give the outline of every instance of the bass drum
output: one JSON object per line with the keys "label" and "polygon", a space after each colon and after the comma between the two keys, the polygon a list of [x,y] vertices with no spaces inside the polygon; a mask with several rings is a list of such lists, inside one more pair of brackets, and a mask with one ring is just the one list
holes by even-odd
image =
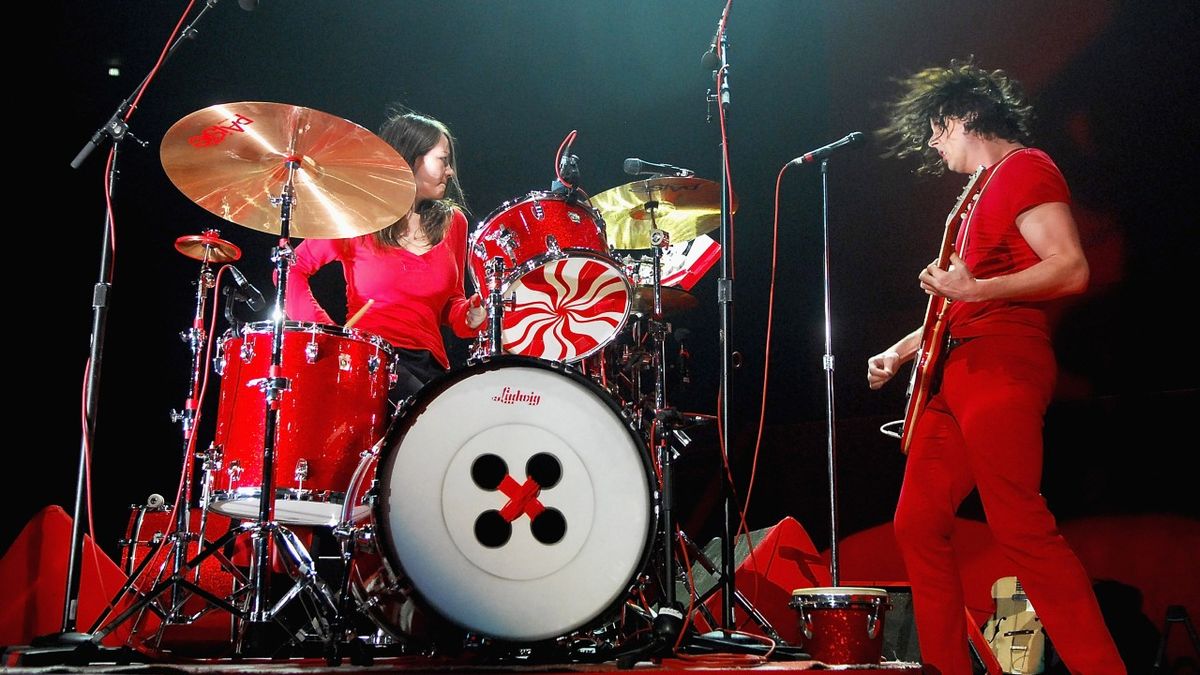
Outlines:
{"label": "bass drum", "polygon": [[560,637],[613,615],[646,565],[656,524],[655,483],[646,448],[608,396],[596,384],[554,363],[507,355],[452,373],[431,383],[409,402],[384,441],[358,467],[343,517],[355,523],[357,547],[351,572],[353,592],[380,628],[399,637],[419,633],[417,604],[470,633],[508,641],[527,642]]}

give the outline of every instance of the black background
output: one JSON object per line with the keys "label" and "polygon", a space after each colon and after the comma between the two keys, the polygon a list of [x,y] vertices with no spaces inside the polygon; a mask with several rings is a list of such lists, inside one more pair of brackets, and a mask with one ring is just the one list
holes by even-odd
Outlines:
{"label": "black background", "polygon": [[[732,456],[743,487],[752,463],[762,391],[776,175],[789,159],[854,131],[878,128],[898,76],[969,54],[1024,81],[1041,113],[1036,137],[1067,175],[1093,274],[1089,292],[1054,306],[1061,382],[1047,421],[1045,492],[1059,518],[1149,511],[1198,515],[1191,474],[1197,367],[1194,344],[1196,221],[1189,188],[1194,181],[1197,6],[1194,2],[817,2],[740,0],[730,15],[732,171],[738,201],[732,342],[745,358],[732,383]],[[179,478],[181,434],[168,416],[185,398],[190,355],[175,335],[190,324],[196,263],[174,251],[173,240],[214,226],[246,253],[238,265],[259,288],[269,289],[271,237],[218,220],[183,196],[166,177],[157,152],[165,130],[191,112],[222,102],[261,100],[308,106],[377,129],[388,103],[396,101],[445,121],[459,138],[460,177],[477,221],[507,199],[549,187],[557,144],[574,128],[584,187],[594,194],[630,181],[620,170],[625,157],[672,163],[719,181],[718,126],[705,120],[710,74],[700,65],[723,5],[716,1],[329,2],[265,0],[251,13],[223,0],[202,20],[198,35],[161,68],[132,119],[133,132],[150,147],[123,147],[116,204],[117,254],[91,481],[98,541],[114,557],[132,504],[155,492],[170,496]],[[9,453],[12,481],[24,484],[6,510],[0,544],[5,548],[32,514],[49,503],[71,510],[79,451],[79,404],[103,224],[102,151],[76,171],[67,163],[153,63],[185,3],[85,0],[62,5],[57,65],[50,73],[49,106],[64,113],[38,149],[36,170],[12,187],[20,202],[41,193],[18,226],[35,282],[12,280],[19,323],[36,326],[34,357],[10,342],[10,421],[25,429]],[[904,462],[894,443],[874,430],[903,409],[903,384],[873,393],[865,387],[865,360],[919,323],[926,302],[915,275],[937,250],[943,218],[962,185],[961,177],[917,178],[909,164],[881,159],[874,139],[866,147],[838,154],[830,163],[832,306],[843,535],[890,520]],[[828,544],[819,174],[812,166],[785,173],[780,200],[774,314],[763,435],[749,521],[756,528],[794,514],[821,547]],[[692,331],[693,386],[672,396],[686,410],[714,413],[719,363],[715,269],[695,289],[701,305],[673,322]],[[701,429],[679,463],[682,519],[698,539],[713,534],[718,512],[716,431]],[[340,274],[326,271],[317,288],[330,308],[340,306]]]}

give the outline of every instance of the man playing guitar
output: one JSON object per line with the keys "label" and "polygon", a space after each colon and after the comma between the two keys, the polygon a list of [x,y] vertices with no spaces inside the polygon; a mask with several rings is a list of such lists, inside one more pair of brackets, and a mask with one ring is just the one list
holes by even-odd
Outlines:
{"label": "man playing guitar", "polygon": [[[1032,113],[1019,84],[1001,71],[985,71],[971,62],[954,61],[947,67],[928,68],[904,80],[905,92],[891,104],[889,123],[880,133],[891,140],[891,156],[919,156],[925,173],[971,173],[987,167],[972,188],[977,191],[973,206],[963,214],[945,270],[936,262],[921,270],[919,284],[928,295],[947,301],[942,318],[947,329],[939,363],[917,366],[940,369],[940,386],[912,419],[906,471],[893,523],[908,572],[923,662],[944,675],[970,675],[962,585],[950,540],[956,509],[973,488],[978,489],[990,529],[1038,610],[1047,632],[1071,672],[1098,675],[1126,672],[1100,614],[1088,575],[1059,532],[1040,492],[1043,415],[1053,393],[1056,368],[1043,301],[1084,291],[1090,274],[1069,205],[1070,195],[1061,172],[1044,152],[1027,146]],[[868,360],[868,384],[875,390],[894,377],[898,367],[922,351],[923,326]]]}

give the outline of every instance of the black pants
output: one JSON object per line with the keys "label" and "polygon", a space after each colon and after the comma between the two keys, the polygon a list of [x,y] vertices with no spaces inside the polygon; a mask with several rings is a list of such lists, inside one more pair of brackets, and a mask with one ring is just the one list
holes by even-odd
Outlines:
{"label": "black pants", "polygon": [[422,350],[396,349],[396,381],[389,392],[389,399],[395,408],[409,397],[414,395],[428,382],[446,371],[428,350]]}

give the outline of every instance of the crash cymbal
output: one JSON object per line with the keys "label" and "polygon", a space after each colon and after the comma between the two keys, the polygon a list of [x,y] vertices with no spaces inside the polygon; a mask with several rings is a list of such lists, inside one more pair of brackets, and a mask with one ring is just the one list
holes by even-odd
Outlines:
{"label": "crash cymbal", "polygon": [[298,160],[293,183],[296,197],[289,226],[290,236],[321,239],[344,238],[374,232],[392,224],[410,210],[416,193],[411,167],[390,145],[363,127],[338,117],[304,107],[268,102],[241,102],[216,105],[194,112],[175,123],[163,138],[160,155],[168,177],[185,196],[221,218],[250,229],[275,234],[281,232],[281,208],[271,200],[279,196],[287,176],[288,159]]}
{"label": "crash cymbal", "polygon": [[[590,204],[600,212],[606,223],[608,243],[615,248],[625,250],[651,248],[650,233],[653,227],[649,206],[655,205],[654,222],[659,229],[669,232],[671,245],[691,240],[720,226],[721,188],[717,183],[700,178],[660,177],[637,181],[610,189],[592,197]],[[731,210],[736,211],[736,200],[731,205]]]}
{"label": "crash cymbal", "polygon": [[180,237],[175,241],[175,248],[184,255],[199,261],[218,263],[231,262],[240,259],[242,254],[240,248],[233,244],[220,238],[218,232],[214,230],[209,230],[200,235],[188,235]]}
{"label": "crash cymbal", "polygon": [[[660,291],[663,316],[674,316],[690,310],[697,306],[698,300],[693,294],[680,288],[668,287],[662,287]],[[633,311],[649,314],[653,312],[653,287],[649,285],[636,286],[634,293]]]}

